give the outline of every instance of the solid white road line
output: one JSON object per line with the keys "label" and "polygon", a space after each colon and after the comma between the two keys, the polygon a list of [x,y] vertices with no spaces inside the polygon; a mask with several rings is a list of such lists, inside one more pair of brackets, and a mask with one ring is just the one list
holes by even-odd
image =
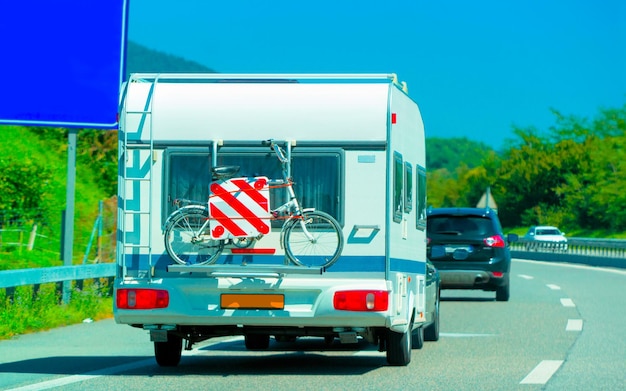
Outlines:
{"label": "solid white road line", "polygon": [[544,360],[539,363],[519,384],[545,384],[559,368],[562,364],[564,360]]}
{"label": "solid white road line", "polygon": [[566,331],[581,331],[583,327],[583,320],[581,319],[568,319],[568,321],[566,327]]}
{"label": "solid white road line", "polygon": [[552,284],[547,284],[547,287],[552,290],[559,290],[561,289],[560,286]]}
{"label": "solid white road line", "polygon": [[584,269],[588,270],[592,272],[606,272],[610,273],[626,275],[626,270],[622,269],[618,269],[606,267],[598,267],[594,266],[582,265],[563,263],[543,261],[526,260],[514,258],[513,261],[518,262],[533,264],[540,264],[558,267]]}
{"label": "solid white road line", "polygon": [[575,305],[572,299],[566,298],[561,298],[560,300],[562,305],[565,307],[575,307]]}

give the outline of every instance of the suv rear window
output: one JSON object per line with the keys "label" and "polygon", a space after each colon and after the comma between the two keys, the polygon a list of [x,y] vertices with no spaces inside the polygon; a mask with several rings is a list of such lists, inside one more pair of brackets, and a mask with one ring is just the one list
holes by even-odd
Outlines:
{"label": "suv rear window", "polygon": [[476,216],[430,216],[427,220],[427,228],[430,238],[444,236],[453,236],[457,238],[468,237],[475,237],[479,236],[484,237],[491,236],[496,234],[492,222],[489,218],[485,218]]}

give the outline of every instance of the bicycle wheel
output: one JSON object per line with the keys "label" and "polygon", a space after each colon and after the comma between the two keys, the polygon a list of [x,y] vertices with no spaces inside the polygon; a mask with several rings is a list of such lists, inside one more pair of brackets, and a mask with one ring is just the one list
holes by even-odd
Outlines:
{"label": "bicycle wheel", "polygon": [[207,209],[197,208],[181,211],[180,213],[172,218],[165,231],[165,247],[167,252],[173,260],[180,264],[187,265],[197,264],[197,265],[214,263],[219,257],[224,247],[224,241],[211,239],[210,235],[204,233],[199,231],[209,217]]}
{"label": "bicycle wheel", "polygon": [[319,211],[311,211],[309,212],[304,212],[301,218],[297,218],[290,220],[285,230],[283,238],[283,245],[288,258],[297,265],[312,267],[329,267],[338,260],[343,248],[344,241],[342,229],[337,221],[327,213]]}

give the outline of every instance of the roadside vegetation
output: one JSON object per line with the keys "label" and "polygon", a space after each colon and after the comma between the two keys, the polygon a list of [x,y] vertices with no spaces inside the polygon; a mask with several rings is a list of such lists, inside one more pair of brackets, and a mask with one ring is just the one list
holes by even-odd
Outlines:
{"label": "roadside vegetation", "polygon": [[437,139],[427,140],[427,152],[433,160],[448,155],[446,159],[456,163],[429,170],[427,178],[428,203],[434,207],[451,206],[475,206],[488,187],[498,207],[498,212],[503,226],[524,231],[530,225],[557,225],[571,236],[605,238],[626,238],[626,194],[623,190],[626,184],[626,104],[620,108],[601,109],[595,118],[589,119],[565,116],[554,110],[555,124],[546,133],[534,128],[514,128],[515,139],[508,140],[506,148],[499,152],[484,147],[479,164],[475,162],[477,149],[464,143],[450,146],[450,140]]}
{"label": "roadside vegetation", "polygon": [[61,296],[58,283],[42,284],[37,287],[29,286],[21,286],[14,289],[0,289],[0,339],[7,339],[22,334],[34,331],[39,331],[82,322],[90,322],[110,317],[112,316],[112,309],[111,286],[108,279],[86,280],[79,286],[74,281],[69,304],[61,304]]}

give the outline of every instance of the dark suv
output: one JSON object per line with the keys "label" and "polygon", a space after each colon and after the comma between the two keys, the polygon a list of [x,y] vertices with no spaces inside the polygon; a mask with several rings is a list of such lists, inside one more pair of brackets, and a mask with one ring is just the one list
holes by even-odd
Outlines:
{"label": "dark suv", "polygon": [[509,243],[518,240],[518,235],[510,234],[505,237],[495,210],[487,208],[432,208],[427,211],[427,236],[428,240],[427,251],[428,257],[438,270],[440,274],[442,289],[481,289],[487,291],[496,291],[496,301],[508,301],[510,294],[509,276],[511,260],[509,248]]}

